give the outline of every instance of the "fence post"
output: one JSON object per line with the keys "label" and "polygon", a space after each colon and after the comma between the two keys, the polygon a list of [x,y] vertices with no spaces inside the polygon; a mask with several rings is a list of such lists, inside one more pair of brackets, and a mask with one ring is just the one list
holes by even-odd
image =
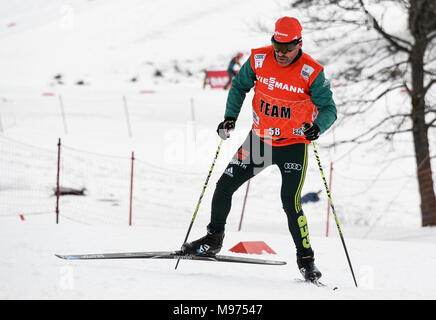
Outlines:
{"label": "fence post", "polygon": [[129,217],[129,226],[133,225],[132,224],[132,210],[133,192],[133,185],[134,167],[134,160],[135,160],[134,156],[134,152],[132,150],[131,161],[131,173],[130,190],[130,200]]}
{"label": "fence post", "polygon": [[[329,233],[329,226],[330,208],[330,204],[328,200],[327,202],[328,207],[327,210],[327,214],[326,231],[326,237],[328,237]],[[330,165],[330,170],[329,185],[329,189],[331,193],[332,184],[332,180],[333,166],[333,162],[331,162]]]}
{"label": "fence post", "polygon": [[194,98],[192,96],[191,99],[191,119],[193,127],[194,140],[195,142],[197,141],[196,137],[196,133],[195,112]]}
{"label": "fence post", "polygon": [[132,133],[130,121],[128,109],[127,103],[125,95],[124,94],[123,99],[124,106],[126,121],[128,129],[128,133],[130,138],[132,137]]}
{"label": "fence post", "polygon": [[[326,231],[326,237],[328,237],[329,233],[330,206],[329,199],[327,202],[328,209],[327,207],[327,212]],[[332,184],[333,166],[333,162],[331,159],[330,166],[330,170],[329,185],[329,189],[331,193],[332,188]],[[337,153],[336,152],[336,145],[335,132],[335,128],[332,129],[333,143],[333,154]],[[331,150],[332,149],[329,149],[329,153]]]}
{"label": "fence post", "polygon": [[59,222],[59,207],[60,189],[60,166],[61,144],[61,140],[59,137],[58,142],[58,152],[57,171],[56,192],[56,224],[60,223]]}
{"label": "fence post", "polygon": [[246,191],[243,203],[243,209],[242,207],[241,217],[239,225],[238,231],[241,231],[243,218],[244,213],[245,209],[246,202],[249,189],[249,187],[251,179],[249,180],[248,181]]}
{"label": "fence post", "polygon": [[64,130],[65,134],[68,134],[66,119],[65,113],[64,111],[64,107],[62,97],[59,93],[59,101],[61,112],[62,117],[64,126]]}

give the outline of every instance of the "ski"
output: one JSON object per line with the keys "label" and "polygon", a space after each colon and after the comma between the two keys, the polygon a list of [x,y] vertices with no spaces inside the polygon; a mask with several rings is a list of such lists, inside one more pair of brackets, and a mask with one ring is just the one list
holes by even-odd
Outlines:
{"label": "ski", "polygon": [[179,259],[201,261],[228,262],[237,263],[272,265],[285,265],[287,262],[271,260],[263,259],[251,258],[222,255],[185,255],[179,251],[163,251],[161,252],[131,252],[111,253],[89,254],[67,255],[62,255],[54,254],[59,258],[69,260],[84,260],[107,259]]}
{"label": "ski", "polygon": [[333,290],[338,290],[338,287],[334,286],[335,287],[330,287],[330,286],[323,283],[318,280],[311,280],[295,279],[295,281],[299,283],[303,283],[312,284],[318,287],[327,288]]}
{"label": "ski", "polygon": [[329,287],[318,280],[308,280],[307,282],[311,283],[318,287]]}

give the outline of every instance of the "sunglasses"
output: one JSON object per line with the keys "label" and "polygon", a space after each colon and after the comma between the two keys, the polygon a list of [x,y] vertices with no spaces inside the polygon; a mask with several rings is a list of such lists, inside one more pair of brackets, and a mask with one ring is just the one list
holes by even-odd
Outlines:
{"label": "sunglasses", "polygon": [[302,39],[300,38],[287,43],[285,43],[277,42],[274,38],[274,36],[272,36],[271,41],[273,47],[275,51],[278,51],[286,54],[287,53],[293,51],[301,41]]}

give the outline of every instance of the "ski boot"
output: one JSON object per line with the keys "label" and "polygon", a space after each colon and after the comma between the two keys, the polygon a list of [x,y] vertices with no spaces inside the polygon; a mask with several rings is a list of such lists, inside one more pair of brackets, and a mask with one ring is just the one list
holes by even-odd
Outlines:
{"label": "ski boot", "polygon": [[224,236],[224,231],[218,232],[214,230],[208,226],[207,231],[207,235],[197,240],[183,244],[181,248],[181,253],[185,255],[215,255],[221,250],[223,242]]}
{"label": "ski boot", "polygon": [[314,261],[315,260],[313,256],[302,256],[304,257],[297,256],[297,264],[300,272],[306,281],[312,281],[310,282],[318,281],[318,280],[322,275],[318,268],[315,266]]}

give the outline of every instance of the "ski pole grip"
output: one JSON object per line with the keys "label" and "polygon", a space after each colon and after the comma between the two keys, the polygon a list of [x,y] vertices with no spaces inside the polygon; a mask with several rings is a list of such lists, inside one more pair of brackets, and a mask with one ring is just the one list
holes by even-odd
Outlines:
{"label": "ski pole grip", "polygon": [[303,122],[303,125],[304,129],[308,129],[313,126],[313,123],[311,123]]}

